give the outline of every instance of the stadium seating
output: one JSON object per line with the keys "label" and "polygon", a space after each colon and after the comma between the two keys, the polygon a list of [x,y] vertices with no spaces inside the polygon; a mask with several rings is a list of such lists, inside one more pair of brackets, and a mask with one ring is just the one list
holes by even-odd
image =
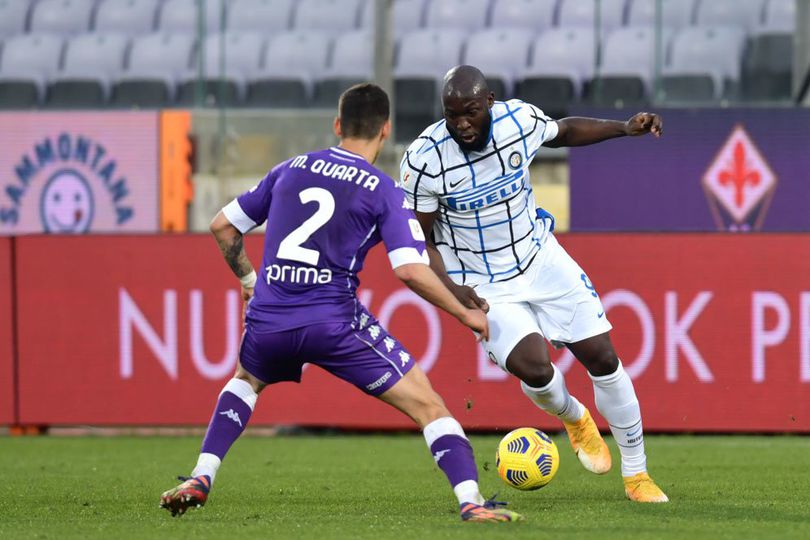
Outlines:
{"label": "stadium seating", "polygon": [[367,81],[372,78],[373,64],[373,34],[365,29],[338,36],[333,49],[331,65],[316,82],[314,90],[313,106],[324,108],[335,108],[341,93],[353,84]]}
{"label": "stadium seating", "polygon": [[426,29],[407,34],[401,39],[395,71],[395,93],[397,97],[397,107],[395,113],[395,123],[397,127],[397,136],[402,140],[415,137],[428,125],[437,120],[439,113],[439,82],[447,70],[460,62],[465,36],[463,30],[448,30]]}
{"label": "stadium seating", "polygon": [[[695,0],[661,0],[662,11],[661,24],[675,29],[684,27],[690,25],[693,19],[695,7]],[[630,0],[628,11],[627,22],[629,26],[653,26],[656,22],[656,11],[659,0]]]}
{"label": "stadium seating", "polygon": [[4,44],[0,66],[0,108],[30,108],[38,106],[42,100],[47,79],[58,70],[64,44],[61,36],[50,34],[22,34],[9,39]]}
{"label": "stadium seating", "polygon": [[305,106],[310,98],[312,82],[316,75],[324,72],[327,66],[329,50],[332,39],[322,32],[294,32],[279,35],[269,41],[264,65],[253,75],[249,77],[246,100],[248,106],[274,107],[276,108]]}
{"label": "stadium seating", "polygon": [[[426,0],[394,0],[392,22],[395,33],[395,38],[399,38],[404,34],[415,30],[421,27],[423,22],[426,2]],[[374,24],[373,16],[374,18],[373,8],[375,4],[375,0],[367,0],[361,14],[361,22],[360,24],[362,28],[371,29]]]}
{"label": "stadium seating", "polygon": [[554,17],[557,0],[495,0],[492,9],[490,24],[493,28],[525,28],[539,33],[551,27],[554,21]]}
{"label": "stadium seating", "polygon": [[94,31],[103,33],[120,32],[132,36],[150,33],[154,28],[157,14],[158,0],[104,0],[97,8],[93,26]]}
{"label": "stadium seating", "polygon": [[582,28],[551,29],[540,35],[533,43],[529,64],[522,74],[522,80],[517,84],[516,95],[523,100],[540,106],[548,114],[554,117],[563,117],[569,105],[580,98],[582,90],[582,82],[593,77],[597,59],[594,33],[590,29]]}
{"label": "stadium seating", "polygon": [[194,42],[193,35],[184,33],[162,34],[157,33],[136,38],[132,44],[127,69],[116,81],[112,89],[111,105],[118,107],[160,107],[169,105],[174,101],[175,91],[175,81],[189,70]]}
{"label": "stadium seating", "polygon": [[662,90],[667,99],[677,101],[706,101],[734,97],[739,83],[740,75],[740,64],[744,42],[744,34],[743,29],[727,26],[717,27],[693,27],[682,29],[674,39],[672,49],[672,61],[663,69]]}
{"label": "stadium seating", "polygon": [[764,0],[700,0],[697,7],[695,23],[702,26],[739,26],[750,32],[761,22],[764,4]]}
{"label": "stadium seating", "polygon": [[533,35],[530,31],[517,29],[488,29],[471,35],[467,43],[463,62],[478,67],[487,78],[490,88],[495,94],[497,99],[507,99],[513,97],[513,83],[517,76],[524,71],[528,63],[529,53]]}
{"label": "stadium seating", "polygon": [[209,106],[232,106],[240,104],[244,98],[246,78],[258,72],[265,43],[263,34],[255,32],[230,32],[222,34],[213,34],[208,36],[198,53],[202,55],[199,62],[203,69],[203,77],[198,79],[199,73],[193,69],[184,76],[177,89],[177,104],[185,106],[194,105],[199,89],[198,84],[202,87],[204,95],[204,103]]}
{"label": "stadium seating", "polygon": [[426,26],[432,28],[448,28],[465,29],[469,31],[473,31],[483,28],[486,24],[490,0],[441,0],[428,3],[426,18]]}
{"label": "stadium seating", "polygon": [[743,67],[743,76],[742,89],[747,100],[789,99],[792,91],[793,35],[795,28],[796,4],[795,0],[769,0],[766,6],[762,25],[755,30],[749,44]]}
{"label": "stadium seating", "polygon": [[[592,1],[574,0],[560,0],[559,13],[559,27],[587,27],[593,29],[595,26],[597,14]],[[600,0],[601,10],[599,14],[601,31],[606,34],[623,24],[624,16],[625,0]]]}
{"label": "stadium seating", "polygon": [[129,39],[123,34],[85,34],[73,38],[67,42],[64,63],[61,70],[53,77],[48,86],[45,104],[48,108],[62,109],[103,107],[107,101],[111,78],[118,75],[123,69],[125,53]]}
{"label": "stadium seating", "polygon": [[294,4],[294,0],[233,0],[228,11],[227,26],[229,31],[248,31],[270,33],[277,33],[287,31],[291,25]]}
{"label": "stadium seating", "polygon": [[361,8],[361,0],[297,0],[293,28],[302,31],[319,31],[335,35],[356,28]]}
{"label": "stadium seating", "polygon": [[26,19],[28,15],[29,7],[28,3],[17,0],[0,0],[0,39],[25,32]]}
{"label": "stadium seating", "polygon": [[30,25],[30,32],[47,33],[59,33],[67,36],[87,32],[90,27],[91,12],[93,8],[93,0],[39,0],[33,7]]}
{"label": "stadium seating", "polygon": [[200,5],[206,8],[201,12],[204,20],[204,29],[208,32],[216,32],[220,30],[222,22],[222,15],[220,2],[214,1],[190,0],[164,0],[159,16],[158,29],[163,32],[173,32],[196,33],[201,25],[197,15]]}
{"label": "stadium seating", "polygon": [[762,28],[772,31],[794,32],[796,24],[796,0],[768,0],[765,8]]}
{"label": "stadium seating", "polygon": [[[648,27],[621,28],[610,34],[605,42],[603,59],[599,75],[586,88],[586,99],[594,104],[605,106],[617,106],[638,105],[648,102],[650,95],[650,88],[656,53],[656,34],[653,28]],[[662,49],[666,50],[666,43]],[[662,38],[666,42],[666,37]]]}

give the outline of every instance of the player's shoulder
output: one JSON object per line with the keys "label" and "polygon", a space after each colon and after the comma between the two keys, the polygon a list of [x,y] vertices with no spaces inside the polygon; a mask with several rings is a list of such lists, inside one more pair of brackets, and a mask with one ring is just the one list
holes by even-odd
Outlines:
{"label": "player's shoulder", "polygon": [[453,140],[448,131],[444,120],[440,120],[426,128],[409,146],[403,156],[400,167],[403,172],[411,171],[419,173],[424,177],[435,178],[440,176],[443,168],[453,159],[454,152],[458,152],[458,147]]}
{"label": "player's shoulder", "polygon": [[511,116],[522,125],[533,125],[538,122],[546,123],[553,120],[538,106],[519,99],[511,99],[504,101],[496,101],[492,109],[492,113],[493,121],[499,121]]}

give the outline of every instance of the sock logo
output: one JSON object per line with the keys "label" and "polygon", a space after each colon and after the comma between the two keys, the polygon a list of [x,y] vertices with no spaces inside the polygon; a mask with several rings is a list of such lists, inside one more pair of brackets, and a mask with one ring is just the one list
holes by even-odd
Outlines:
{"label": "sock logo", "polygon": [[241,427],[243,427],[243,425],[239,416],[239,414],[232,409],[229,409],[229,410],[221,412],[218,414],[227,416],[228,418],[236,423]]}
{"label": "sock logo", "polygon": [[436,463],[438,463],[443,456],[451,451],[451,449],[444,449],[446,450],[441,450],[434,453],[433,456]]}

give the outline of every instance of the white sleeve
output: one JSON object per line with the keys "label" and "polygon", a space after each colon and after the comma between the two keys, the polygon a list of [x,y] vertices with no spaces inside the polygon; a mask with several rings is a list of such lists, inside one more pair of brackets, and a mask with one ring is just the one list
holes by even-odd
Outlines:
{"label": "white sleeve", "polygon": [[426,168],[424,160],[420,159],[416,151],[409,149],[401,161],[399,186],[405,191],[407,201],[415,212],[431,213],[439,209],[439,198],[434,189],[435,179]]}
{"label": "white sleeve", "polygon": [[521,111],[520,118],[524,133],[528,133],[526,141],[529,154],[532,155],[546,142],[553,140],[558,135],[558,123],[546,115],[542,110],[535,106],[527,103],[522,103],[521,106],[526,111]]}
{"label": "white sleeve", "polygon": [[238,229],[240,233],[244,234],[257,227],[257,224],[244,212],[237,199],[234,199],[222,209],[224,215],[232,225]]}

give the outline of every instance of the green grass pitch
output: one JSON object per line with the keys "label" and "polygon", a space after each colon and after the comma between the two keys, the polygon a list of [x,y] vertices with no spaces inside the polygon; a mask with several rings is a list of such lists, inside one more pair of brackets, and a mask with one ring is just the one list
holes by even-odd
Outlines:
{"label": "green grass pitch", "polygon": [[[159,494],[175,484],[173,474],[187,474],[196,457],[199,438],[59,438],[53,437],[0,439],[0,538],[259,538],[444,539],[491,538],[528,539],[587,538],[597,540],[618,538],[810,538],[810,437],[726,437],[648,436],[647,445],[651,471],[672,500],[666,505],[638,505],[625,500],[617,466],[607,476],[594,476],[580,467],[565,438],[555,437],[562,459],[557,476],[547,487],[535,492],[519,492],[502,484],[493,467],[497,436],[472,436],[480,470],[482,490],[486,495],[497,492],[528,519],[524,523],[476,524],[460,522],[453,496],[441,472],[436,468],[420,436],[413,435],[247,437],[239,440],[225,462],[207,506],[175,519],[158,507]],[[617,464],[616,446],[609,441]]]}

